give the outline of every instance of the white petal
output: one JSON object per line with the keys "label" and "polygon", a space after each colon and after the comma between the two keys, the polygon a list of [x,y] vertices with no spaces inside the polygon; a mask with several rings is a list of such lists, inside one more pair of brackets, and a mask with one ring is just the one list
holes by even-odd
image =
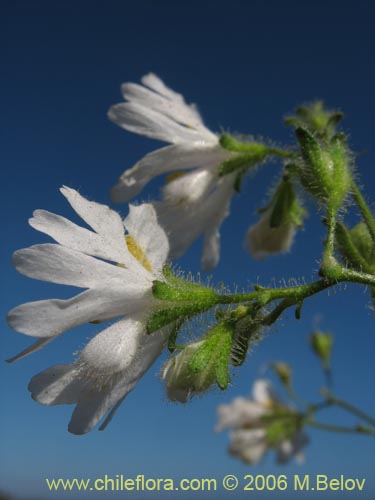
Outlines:
{"label": "white petal", "polygon": [[151,299],[150,291],[132,284],[117,285],[106,288],[100,288],[89,290],[67,300],[51,299],[23,304],[10,311],[8,318],[8,322],[13,329],[24,334],[37,337],[54,337],[78,325],[94,321],[104,321],[148,307]]}
{"label": "white petal", "polygon": [[161,94],[150,90],[140,85],[132,83],[126,83],[122,85],[122,92],[124,99],[130,102],[136,103],[145,107],[153,110],[171,119],[180,124],[196,130],[200,130],[203,135],[207,134],[209,140],[212,134],[204,126],[201,118],[195,108],[188,107],[181,96],[177,99],[172,99]]}
{"label": "white petal", "polygon": [[220,232],[219,228],[216,226],[206,231],[205,235],[203,251],[201,264],[203,271],[209,271],[216,267],[220,259],[220,240],[221,242]]}
{"label": "white petal", "polygon": [[274,401],[278,401],[277,396],[270,382],[263,379],[259,379],[254,382],[252,390],[252,394],[254,401],[262,405],[267,406],[270,402]]}
{"label": "white petal", "polygon": [[146,335],[144,332],[145,328],[144,323],[139,317],[133,317],[124,319],[115,323],[94,337],[88,344],[81,353],[79,361],[85,371],[87,371],[93,379],[96,379],[98,384],[108,384],[106,378],[110,379],[119,372],[128,368],[135,359],[139,352]]}
{"label": "white petal", "polygon": [[126,395],[132,390],[143,375],[160,355],[163,349],[169,330],[165,329],[148,335],[144,332],[134,332],[133,335],[136,336],[137,354],[132,359],[128,358],[129,362],[117,376],[117,380],[113,384],[111,388],[106,388],[100,393],[98,393],[94,396],[93,392],[81,395],[78,405],[73,413],[69,428],[70,432],[77,434],[82,434],[91,430],[103,417],[107,412],[125,398]]}
{"label": "white petal", "polygon": [[112,408],[108,413],[107,415],[101,424],[98,430],[100,431],[104,431],[109,424],[111,422],[117,411],[120,407],[125,398],[126,398],[127,394],[125,394]]}
{"label": "white petal", "polygon": [[229,179],[223,189],[222,193],[220,193],[220,199],[218,203],[219,208],[211,221],[211,225],[205,232],[202,259],[202,269],[205,271],[210,271],[218,264],[220,257],[220,228],[222,223],[229,214],[231,198],[233,194],[232,179]]}
{"label": "white petal", "polygon": [[114,105],[109,109],[108,116],[109,119],[124,129],[141,135],[169,143],[193,143],[207,138],[202,136],[201,132],[191,128],[182,125],[168,117],[150,108],[134,102],[127,102]]}
{"label": "white petal", "polygon": [[62,245],[86,254],[102,258],[117,263],[125,263],[129,258],[123,239],[120,248],[111,241],[96,233],[73,223],[67,219],[58,215],[42,210],[36,210],[29,222],[33,228],[46,234]]}
{"label": "white petal", "polygon": [[[219,250],[212,240],[211,231],[219,230],[220,225],[228,213],[228,209],[233,192],[233,184],[232,179],[225,178],[220,180],[218,186],[209,195],[205,196],[193,203],[177,206],[173,204],[165,202],[155,202],[154,206],[157,212],[159,222],[166,232],[169,238],[170,250],[170,259],[174,260],[181,256],[198,237],[208,231],[208,238],[202,262],[207,271],[208,266],[216,262],[218,258]],[[214,254],[209,253],[212,247],[214,251]]]}
{"label": "white petal", "polygon": [[33,399],[38,402],[45,405],[71,404],[75,403],[78,394],[81,389],[81,384],[77,376],[79,373],[79,368],[73,364],[71,365],[57,365],[47,369],[33,377],[30,382],[28,388],[31,393]]}
{"label": "white petal", "polygon": [[69,427],[69,431],[75,434],[83,434],[91,430],[111,408],[113,409],[103,425],[106,424],[127,394],[134,388],[138,381],[158,357],[162,350],[169,331],[165,329],[149,335],[145,334],[140,315],[120,321],[102,332],[89,343],[82,353],[80,359],[76,364],[63,366],[52,367],[33,378],[29,387],[32,392],[33,398],[44,404],[50,404],[77,403]]}
{"label": "white petal", "polygon": [[216,174],[209,169],[205,168],[200,168],[188,173],[168,183],[163,189],[163,199],[169,203],[172,203],[177,205],[193,203],[198,201],[210,191],[216,182]]}
{"label": "white petal", "polygon": [[151,264],[152,269],[155,274],[161,271],[166,261],[169,251],[169,243],[165,232],[158,223],[156,213],[154,207],[150,204],[144,204],[137,206],[129,205],[129,216],[125,219],[124,224],[130,235],[142,250],[149,263]]}
{"label": "white petal", "polygon": [[13,255],[13,263],[18,272],[28,277],[49,282],[85,288],[93,287],[104,283],[129,281],[134,280],[134,276],[129,270],[119,266],[115,266],[57,244],[40,244],[16,251]]}
{"label": "white petal", "polygon": [[233,400],[231,404],[225,405],[220,405],[218,408],[218,424],[215,430],[220,431],[226,428],[236,429],[241,427],[259,424],[261,417],[265,414],[265,409],[259,404],[246,398],[238,397]]}
{"label": "white petal", "polygon": [[216,137],[216,144],[212,145],[207,145],[203,143],[189,144],[181,144],[169,146],[159,149],[147,155],[143,158],[133,167],[125,171],[120,178],[118,183],[111,191],[111,200],[118,203],[126,202],[140,193],[145,185],[152,179],[157,176],[168,172],[182,170],[205,167],[211,169],[221,164],[228,156],[228,152],[223,149],[218,143]]}
{"label": "white petal", "polygon": [[241,459],[245,462],[251,464],[255,464],[259,462],[267,450],[266,433],[265,429],[253,429],[249,430],[235,430],[230,433],[231,441],[229,450],[231,454]]}
{"label": "white petal", "polygon": [[301,463],[304,459],[303,449],[308,443],[308,437],[302,431],[297,431],[291,440],[285,440],[280,443],[278,447],[277,454],[277,461],[280,463],[285,463],[289,461],[293,457],[295,457],[297,462]]}
{"label": "white petal", "polygon": [[162,80],[154,73],[149,73],[145,75],[141,78],[142,84],[148,87],[158,93],[168,98],[173,101],[179,102],[183,102],[184,100],[183,96],[166,86]]}
{"label": "white petal", "polygon": [[80,216],[94,231],[100,235],[115,248],[117,253],[123,253],[123,258],[122,263],[127,265],[126,254],[126,247],[124,248],[124,230],[122,220],[119,214],[111,209],[107,206],[94,202],[90,202],[83,197],[76,191],[67,187],[63,187],[61,191],[72,207]]}

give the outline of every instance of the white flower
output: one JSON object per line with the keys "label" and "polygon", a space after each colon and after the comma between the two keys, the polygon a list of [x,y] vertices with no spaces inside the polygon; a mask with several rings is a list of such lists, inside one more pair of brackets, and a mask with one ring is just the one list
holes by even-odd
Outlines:
{"label": "white flower", "polygon": [[281,405],[270,383],[262,378],[253,383],[253,399],[241,398],[235,398],[231,404],[218,406],[218,424],[215,430],[231,429],[229,452],[247,463],[254,464],[260,461],[270,448],[274,448],[277,454],[278,463],[284,463],[294,456],[299,460],[303,459],[302,449],[307,443],[307,437],[302,431],[296,428],[290,436],[286,437],[280,436],[280,440],[271,443],[269,437],[269,429],[273,421],[268,421],[263,417],[272,416],[275,411],[288,408]]}
{"label": "white flower", "polygon": [[279,253],[284,253],[289,251],[293,243],[296,231],[296,225],[291,221],[287,221],[281,224],[277,227],[271,227],[270,221],[273,207],[264,212],[258,222],[254,225],[250,227],[245,237],[244,244],[245,249],[256,259],[262,259],[271,255]]}
{"label": "white flower", "polygon": [[157,302],[152,295],[152,284],[155,279],[162,279],[162,269],[169,251],[167,236],[157,222],[155,211],[151,205],[130,206],[129,216],[123,222],[118,214],[107,207],[87,200],[71,189],[64,187],[61,191],[73,208],[93,230],[83,228],[60,216],[38,209],[29,223],[32,227],[52,237],[58,243],[38,245],[14,252],[14,265],[19,272],[31,278],[83,288],[84,291],[67,300],[51,299],[23,304],[12,310],[8,317],[9,324],[17,331],[31,336],[38,337],[38,341],[10,361],[15,361],[39,349],[65,331],[83,323],[105,321],[120,317],[121,319],[104,330],[91,340],[73,364],[54,366],[35,376],[31,381],[29,388],[34,399],[45,405],[66,404],[77,404],[68,428],[72,433],[82,434],[92,429],[110,409],[111,411],[101,428],[105,427],[122,401],[160,354],[168,334],[168,326],[148,336],[145,331],[145,323],[148,315]]}
{"label": "white flower", "polygon": [[213,268],[218,262],[220,253],[220,226],[229,212],[229,207],[234,188],[236,173],[219,178],[219,168],[222,163],[237,154],[228,151],[220,145],[218,136],[206,128],[196,107],[185,102],[183,96],[170,89],[154,74],[148,74],[141,79],[144,86],[128,82],[122,85],[122,92],[126,102],[112,106],[109,111],[109,118],[124,129],[171,144],[145,156],[134,167],[125,171],[110,193],[114,202],[125,202],[137,195],[150,180],[156,176],[170,172],[192,170],[182,175],[169,176],[169,181],[163,192],[163,201],[155,204],[159,221],[166,231],[170,240],[170,258],[175,259],[182,255],[187,249],[200,235],[204,233],[204,246],[201,266],[206,270]]}

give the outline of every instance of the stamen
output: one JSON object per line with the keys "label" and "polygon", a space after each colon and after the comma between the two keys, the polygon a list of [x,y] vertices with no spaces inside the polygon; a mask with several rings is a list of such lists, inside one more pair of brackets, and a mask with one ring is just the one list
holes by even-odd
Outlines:
{"label": "stamen", "polygon": [[141,247],[139,246],[132,236],[128,235],[125,238],[128,250],[141,264],[144,268],[150,272],[152,272],[152,267],[145,254]]}

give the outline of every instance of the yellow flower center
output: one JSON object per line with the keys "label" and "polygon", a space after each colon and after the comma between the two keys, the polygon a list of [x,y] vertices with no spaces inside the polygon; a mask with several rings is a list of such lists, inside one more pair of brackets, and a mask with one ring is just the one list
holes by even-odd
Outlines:
{"label": "yellow flower center", "polygon": [[133,237],[129,235],[128,234],[125,238],[128,250],[140,263],[144,268],[150,272],[152,272],[152,267],[147,257],[142,249],[137,243]]}

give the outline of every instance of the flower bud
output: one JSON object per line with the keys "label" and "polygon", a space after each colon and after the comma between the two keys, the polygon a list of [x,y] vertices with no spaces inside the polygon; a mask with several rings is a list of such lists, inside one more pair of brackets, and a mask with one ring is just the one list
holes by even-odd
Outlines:
{"label": "flower bud", "polygon": [[204,343],[204,340],[187,345],[178,355],[172,357],[166,364],[163,371],[163,377],[166,381],[166,389],[168,398],[172,401],[178,401],[184,403],[195,393],[203,392],[209,388],[214,382],[214,375],[209,371],[204,373],[203,376],[196,377],[189,368],[189,363],[195,353]]}
{"label": "flower bud", "polygon": [[351,174],[349,166],[349,157],[345,140],[342,135],[336,135],[327,143],[322,144],[307,130],[299,127],[296,131],[296,135],[299,142],[304,163],[300,171],[301,182],[303,186],[321,201],[327,203],[328,207],[336,212],[341,206],[350,188],[351,182]]}
{"label": "flower bud", "polygon": [[332,334],[328,333],[324,333],[319,331],[314,331],[310,338],[311,346],[314,352],[321,360],[325,368],[329,367],[330,358],[333,345],[333,338]]}
{"label": "flower bud", "polygon": [[254,258],[259,259],[278,253],[284,253],[289,251],[294,239],[296,228],[303,226],[303,218],[306,213],[299,201],[296,195],[294,187],[288,175],[285,175],[279,184],[268,206],[261,211],[262,215],[259,221],[249,229],[244,242],[245,249],[249,251]]}
{"label": "flower bud", "polygon": [[220,137],[220,145],[225,149],[233,153],[233,155],[222,163],[220,170],[220,175],[222,176],[230,174],[234,172],[243,173],[249,169],[262,162],[266,158],[269,153],[269,149],[265,144],[253,141],[247,142],[240,142],[230,135],[224,134]]}
{"label": "flower bud", "polygon": [[291,382],[291,378],[292,372],[291,368],[287,363],[283,362],[279,362],[272,364],[272,368],[282,384],[286,387],[290,387]]}
{"label": "flower bud", "polygon": [[337,111],[325,109],[323,101],[316,101],[303,106],[297,107],[295,115],[285,118],[285,124],[308,129],[320,137],[330,139],[335,133],[336,126],[343,117],[343,113]]}

